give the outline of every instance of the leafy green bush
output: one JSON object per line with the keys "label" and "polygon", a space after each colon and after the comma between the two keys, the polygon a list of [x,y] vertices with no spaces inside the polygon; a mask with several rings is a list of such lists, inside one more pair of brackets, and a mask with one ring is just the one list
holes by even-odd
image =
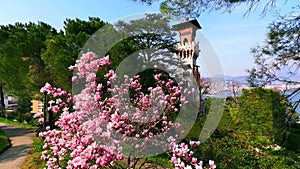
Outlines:
{"label": "leafy green bush", "polygon": [[0,130],[0,153],[10,146],[9,138],[8,138],[2,130]]}
{"label": "leafy green bush", "polygon": [[255,168],[260,169],[295,169],[300,167],[300,160],[297,153],[285,149],[277,150],[277,151],[270,149],[260,149],[254,148],[250,145],[245,142],[245,138],[238,136],[232,136],[234,135],[221,138],[211,138],[207,140],[207,142],[201,144],[198,149],[194,152],[196,157],[202,159],[206,162],[210,159],[214,159],[215,163],[218,168],[243,169],[251,169]]}
{"label": "leafy green bush", "polygon": [[242,95],[238,99],[238,105],[231,107],[229,111],[233,121],[238,127],[237,131],[234,133],[241,134],[247,136],[248,143],[254,146],[262,147],[270,145],[275,144],[283,145],[286,139],[288,127],[286,119],[288,119],[288,112],[290,104],[280,93],[275,91],[266,89],[259,88],[255,88],[250,90],[243,90]]}
{"label": "leafy green bush", "polygon": [[[218,168],[241,168],[250,169],[254,168],[263,169],[267,168],[274,169],[289,169],[300,168],[300,154],[283,148],[276,151],[265,147],[279,143],[283,143],[288,131],[292,133],[288,136],[288,143],[294,147],[289,149],[297,149],[296,145],[300,145],[299,136],[300,125],[294,124],[289,130],[288,124],[285,120],[289,106],[289,104],[278,92],[257,88],[258,89],[244,90],[242,96],[239,98],[237,104],[233,99],[229,98],[226,99],[226,105],[220,123],[210,139],[200,145],[199,149],[195,150],[196,158],[203,159],[206,163],[209,159],[213,159]],[[188,142],[189,139],[197,139],[206,119],[206,116],[201,116],[197,122],[196,122],[185,141]],[[208,111],[210,108],[211,99],[209,98],[206,105]]]}
{"label": "leafy green bush", "polygon": [[300,153],[300,124],[295,124],[291,126],[290,133],[288,136],[287,141],[287,148],[296,152]]}

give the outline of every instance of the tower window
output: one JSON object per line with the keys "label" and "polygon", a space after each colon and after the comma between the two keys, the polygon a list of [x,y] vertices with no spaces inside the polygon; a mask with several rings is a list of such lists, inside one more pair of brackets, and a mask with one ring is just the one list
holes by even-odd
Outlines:
{"label": "tower window", "polygon": [[188,43],[188,41],[186,37],[183,42],[184,45],[187,45]]}

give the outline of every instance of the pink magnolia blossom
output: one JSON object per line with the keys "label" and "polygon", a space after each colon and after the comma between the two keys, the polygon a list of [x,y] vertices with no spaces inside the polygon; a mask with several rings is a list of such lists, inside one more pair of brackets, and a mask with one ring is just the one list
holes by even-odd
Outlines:
{"label": "pink magnolia blossom", "polygon": [[[162,144],[157,142],[150,142],[155,137],[161,138],[162,142],[167,143],[166,147],[171,148],[173,155],[170,160],[176,168],[202,168],[203,163],[197,161],[188,145],[184,143],[176,144],[178,135],[170,136],[166,134],[171,128],[180,129],[180,123],[173,123],[170,117],[177,114],[181,105],[189,103],[182,94],[183,90],[179,83],[177,86],[173,80],[162,81],[163,74],[157,74],[154,77],[158,85],[148,89],[151,94],[146,94],[142,92],[142,87],[139,76],[135,76],[131,78],[124,76],[125,80],[120,86],[111,86],[117,80],[117,76],[113,70],[110,70],[104,77],[97,77],[97,73],[110,64],[108,56],[98,60],[93,52],[88,52],[81,57],[70,69],[76,71],[72,81],[85,80],[85,86],[80,93],[73,96],[62,89],[53,87],[47,83],[40,91],[51,95],[54,99],[49,102],[49,110],[60,114],[59,120],[55,122],[57,129],[51,129],[47,126],[47,130],[39,134],[44,140],[42,159],[47,161],[46,165],[48,169],[53,168],[94,168],[107,167],[114,168],[114,161],[121,161],[124,157],[124,151],[129,146],[137,152],[141,152],[149,146],[156,146]],[[134,168],[136,164],[132,159],[127,167]],[[98,82],[100,78],[107,81],[106,86]],[[200,142],[190,142],[190,146],[199,146]],[[209,164],[211,168],[216,168],[212,160]],[[133,97],[129,97],[130,91],[134,91]],[[42,116],[36,115],[42,120]],[[164,90],[169,92],[165,95]],[[187,90],[184,92],[188,93],[191,91]],[[124,147],[125,142],[128,146]]]}

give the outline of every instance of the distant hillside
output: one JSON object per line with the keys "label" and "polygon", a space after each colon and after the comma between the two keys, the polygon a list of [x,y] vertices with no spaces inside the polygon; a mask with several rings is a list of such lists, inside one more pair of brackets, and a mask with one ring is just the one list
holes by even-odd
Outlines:
{"label": "distant hillside", "polygon": [[205,80],[208,80],[212,78],[215,79],[222,79],[224,78],[227,82],[229,81],[238,82],[242,84],[248,84],[247,79],[248,76],[244,75],[246,76],[237,76],[221,75],[214,75],[216,76],[208,77],[204,77]]}
{"label": "distant hillside", "polygon": [[[216,76],[208,77],[207,77],[202,78],[206,81],[213,81],[210,79],[214,79],[212,80],[216,82],[218,81],[220,82],[224,80],[225,80],[226,86],[231,86],[233,82],[234,83],[238,84],[240,86],[246,87],[250,87],[248,82],[247,80],[248,76],[244,75],[245,76],[238,76],[220,75],[214,75]],[[274,87],[278,89],[283,85],[285,84],[284,82],[274,81],[273,80],[272,84],[269,84],[265,87]],[[299,74],[292,76],[291,79],[296,82],[298,81],[299,83],[300,79],[300,74]],[[293,86],[289,86],[292,88],[293,88]],[[297,86],[296,88],[298,88]]]}
{"label": "distant hillside", "polygon": [[247,81],[248,76],[225,76],[226,81],[227,80],[234,81]]}

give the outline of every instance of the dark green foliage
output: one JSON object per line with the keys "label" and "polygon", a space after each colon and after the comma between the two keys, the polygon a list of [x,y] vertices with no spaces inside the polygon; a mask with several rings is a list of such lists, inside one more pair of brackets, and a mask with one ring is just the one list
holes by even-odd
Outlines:
{"label": "dark green foliage", "polygon": [[150,69],[147,69],[136,74],[140,76],[140,81],[139,81],[143,87],[142,90],[142,91],[144,94],[148,94],[150,93],[148,89],[150,87],[154,88],[155,87],[158,85],[162,87],[163,87],[164,93],[166,94],[170,94],[167,90],[162,84],[158,84],[154,77],[154,76],[158,74],[162,74],[160,80],[162,80],[166,82],[168,82],[168,80],[174,80],[174,86],[175,86],[179,85],[177,84],[175,79],[171,77],[170,76],[168,73],[163,71],[159,69],[153,69],[155,68]]}
{"label": "dark green foliage", "polygon": [[300,132],[298,129],[298,133],[291,133],[288,137],[288,141],[287,139],[288,143],[287,148],[293,151],[295,151],[299,153],[300,151]]}
{"label": "dark green foliage", "polygon": [[69,66],[76,64],[75,62],[79,56],[79,53],[87,41],[90,37],[92,35],[99,29],[105,25],[106,23],[102,21],[98,18],[90,17],[88,21],[77,19],[67,19],[64,23],[64,27],[65,31],[63,32],[61,31],[57,36],[49,37],[45,42],[46,47],[40,57],[41,57],[45,64],[47,69],[49,70],[52,76],[50,83],[55,86],[59,86],[70,93],[72,88],[72,83],[71,79],[73,72],[68,70]]}
{"label": "dark green foliage", "polygon": [[40,57],[43,48],[45,48],[45,41],[49,36],[53,36],[57,34],[55,29],[46,23],[40,22],[37,24],[31,22],[27,24],[16,23],[15,25],[0,26],[0,37],[1,41],[0,46],[0,82],[4,84],[5,91],[11,94],[24,97],[25,96],[32,95],[34,91],[38,91],[41,86],[45,84],[45,82],[49,80],[49,76],[48,76],[43,63]]}
{"label": "dark green foliage", "polygon": [[0,110],[0,117],[4,117],[6,113],[5,103],[4,102],[4,93],[3,89],[4,91],[3,83],[0,82],[0,103],[1,101],[0,105],[1,109]]}
{"label": "dark green foliage", "polygon": [[[169,49],[170,51],[174,51],[175,44],[177,43],[175,39],[176,33],[172,28],[170,24],[170,18],[165,16],[161,14],[147,14],[140,19],[132,20],[128,23],[121,21],[117,22],[115,26],[120,32],[128,36],[134,43],[134,47],[139,50],[146,49]],[[146,57],[145,60],[149,60]],[[150,59],[150,56],[147,57]]]}
{"label": "dark green foliage", "polygon": [[[121,40],[113,46],[108,46],[105,44],[99,43],[105,45],[95,49],[96,54],[98,50],[107,49],[104,47],[111,47],[106,52],[98,56],[110,55],[111,64],[109,69],[116,69],[121,61],[131,54],[145,48],[172,49],[175,43],[173,37],[174,33],[170,28],[168,24],[168,18],[163,18],[163,15],[152,14],[148,14],[144,19],[131,21],[133,22],[129,24],[118,22],[118,30],[97,18],[90,17],[87,21],[76,19],[66,19],[64,27],[64,31],[59,32],[46,23],[41,22],[37,24],[33,23],[26,24],[18,23],[0,27],[0,83],[5,89],[5,93],[9,93],[20,98],[28,99],[29,98],[39,98],[43,97],[39,94],[39,90],[47,81],[54,86],[58,86],[71,93],[72,85],[71,78],[73,72],[69,71],[68,67],[75,64],[75,60],[79,57],[79,53],[84,47],[87,41],[94,33],[105,25],[107,29],[101,35],[101,31],[97,34],[101,41],[110,42],[110,39],[117,39],[122,34],[128,34],[129,37]],[[21,100],[18,110],[23,114],[28,112],[30,108],[28,104],[23,104]],[[147,33],[143,34],[137,30],[139,28],[144,29]],[[98,75],[99,81],[103,80],[104,73]],[[142,27],[146,25],[153,25],[153,27]],[[125,32],[129,28],[133,30],[130,32]],[[147,41],[150,43],[143,43]],[[149,46],[142,46],[146,44]]]}
{"label": "dark green foliage", "polygon": [[[282,95],[275,91],[259,88],[255,88],[250,90],[244,90],[242,96],[238,99],[238,103],[235,102],[233,98],[227,98],[223,115],[217,128],[211,137],[198,148],[193,150],[197,158],[203,160],[206,164],[210,160],[214,160],[218,168],[245,168],[249,169],[256,168],[260,169],[271,168],[290,168],[292,169],[300,167],[300,158],[299,153],[296,153],[299,140],[296,135],[299,133],[300,125],[293,124],[290,129],[286,117],[290,105]],[[187,142],[190,140],[197,140],[207,118],[207,115],[201,117],[194,125],[185,140]],[[266,148],[284,142],[285,143],[280,150],[274,150],[271,148]],[[212,98],[208,98],[206,101],[207,110],[210,112]]]}
{"label": "dark green foliage", "polygon": [[7,113],[8,114],[7,119],[9,120],[16,121],[21,123],[25,123],[24,122],[31,125],[36,126],[37,126],[38,122],[37,124],[37,119],[33,118],[33,114],[30,112],[24,113],[20,112],[15,111]]}
{"label": "dark green foliage", "polygon": [[232,105],[227,105],[224,110],[222,117],[216,130],[214,133],[215,138],[216,137],[220,137],[225,136],[229,134],[234,132],[237,128],[237,127],[236,123],[234,123],[229,110],[231,109],[229,107]]}
{"label": "dark green foliage", "polygon": [[243,139],[237,136],[227,136],[223,138],[211,138],[206,142],[201,144],[199,148],[195,149],[194,152],[198,158],[206,162],[211,159],[213,159],[218,168],[226,168],[239,169],[241,168],[246,169],[250,169],[254,168],[263,169],[267,168],[270,169],[279,169],[283,168],[290,169],[295,169],[300,167],[300,161],[298,156],[295,152],[286,150],[284,149],[275,151],[270,149],[260,149],[257,151],[246,143]]}
{"label": "dark green foliage", "polygon": [[[69,65],[74,65],[81,49],[87,40],[91,35],[105,24],[105,23],[98,18],[89,18],[89,21],[83,21],[79,19],[68,19],[63,23],[65,24],[64,31],[57,32],[54,28],[47,24],[42,22],[36,24],[31,22],[27,24],[17,23],[0,27],[0,84],[4,89],[5,93],[13,95],[19,98],[18,107],[17,112],[4,114],[11,119],[16,119],[19,121],[24,121],[36,123],[29,118],[31,118],[30,114],[25,114],[31,110],[30,98],[34,97],[36,98],[41,97],[39,90],[43,86],[48,82],[55,86],[59,86],[68,91],[71,91],[72,86],[71,81],[72,72],[68,70]],[[0,116],[4,116],[2,109]]]}
{"label": "dark green foliage", "polygon": [[[117,51],[113,49],[110,53],[114,53],[119,52],[116,54],[120,55],[121,50],[121,56],[124,50],[127,57],[123,65],[130,65],[134,64],[134,66],[129,67],[127,66],[119,67],[120,70],[119,73],[130,75],[130,73],[135,73],[132,76],[138,72],[135,71],[139,70],[140,71],[146,68],[153,68],[153,65],[156,65],[159,69],[166,70],[170,70],[170,65],[179,65],[178,62],[174,63],[176,59],[171,58],[174,56],[170,53],[175,51],[175,44],[178,42],[175,40],[176,32],[172,28],[170,24],[170,18],[160,14],[147,14],[141,18],[128,22],[120,21],[115,24],[115,27],[122,36],[127,37],[121,41],[121,42],[117,49]],[[125,45],[119,46],[124,43],[122,41],[124,41],[126,45],[127,49],[121,48]],[[124,71],[121,69],[125,69]]]}
{"label": "dark green foliage", "polygon": [[296,152],[300,153],[300,124],[293,124],[290,129],[290,132],[287,139],[287,148]]}
{"label": "dark green foliage", "polygon": [[254,168],[258,165],[256,163],[255,157],[252,151],[248,151],[246,145],[242,142],[236,138],[232,137],[226,137],[222,138],[217,138],[219,139],[212,138],[205,142],[200,145],[199,149],[195,150],[195,153],[198,158],[206,162],[207,164],[208,160],[213,159],[217,165],[218,168],[246,168],[244,167]]}
{"label": "dark green foliage", "polygon": [[0,68],[0,83],[4,85],[6,93],[12,94],[16,96],[22,96],[23,98],[30,97],[35,94],[39,93],[39,89],[47,82],[48,82],[56,86],[60,86],[69,92],[71,89],[71,79],[72,73],[68,69],[69,66],[74,64],[76,59],[78,58],[79,52],[89,37],[106,23],[97,18],[89,18],[89,21],[83,21],[79,19],[67,19],[64,23],[64,31],[57,32],[54,28],[47,24],[42,22],[36,24],[31,22],[27,24],[17,23],[13,25],[0,26]]}
{"label": "dark green foliage", "polygon": [[31,104],[32,106],[31,99],[29,98],[18,98],[18,102],[17,111],[23,114],[27,114],[26,113],[31,111]]}

